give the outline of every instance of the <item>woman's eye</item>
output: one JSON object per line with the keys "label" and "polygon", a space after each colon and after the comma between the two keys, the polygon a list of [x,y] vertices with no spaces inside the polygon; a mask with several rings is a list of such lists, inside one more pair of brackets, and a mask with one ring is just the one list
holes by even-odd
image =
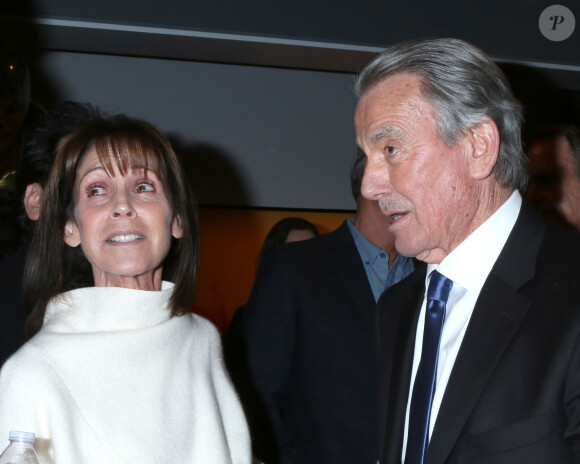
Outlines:
{"label": "woman's eye", "polygon": [[153,186],[151,184],[147,183],[141,183],[137,185],[136,190],[137,193],[142,193],[151,192],[155,190]]}
{"label": "woman's eye", "polygon": [[87,191],[87,193],[89,197],[96,196],[100,196],[103,194],[104,190],[102,187],[96,186],[91,186]]}

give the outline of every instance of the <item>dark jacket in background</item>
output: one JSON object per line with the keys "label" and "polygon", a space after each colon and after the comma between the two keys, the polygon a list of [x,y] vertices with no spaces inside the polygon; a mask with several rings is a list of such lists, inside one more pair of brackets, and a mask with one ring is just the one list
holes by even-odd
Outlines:
{"label": "dark jacket in background", "polygon": [[378,458],[376,304],[358,251],[346,223],[335,231],[310,240],[292,243],[270,250],[263,258],[249,302],[243,309],[226,340],[226,357],[249,418],[255,454],[269,464],[375,464]]}
{"label": "dark jacket in background", "polygon": [[0,365],[25,342],[24,330],[25,322],[25,317],[22,296],[22,280],[25,260],[27,251],[27,247],[21,247],[17,251],[0,261]]}

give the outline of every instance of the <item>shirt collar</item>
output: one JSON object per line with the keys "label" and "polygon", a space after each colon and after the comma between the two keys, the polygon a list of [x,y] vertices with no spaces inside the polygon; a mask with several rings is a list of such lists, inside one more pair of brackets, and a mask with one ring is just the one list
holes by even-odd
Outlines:
{"label": "shirt collar", "polygon": [[369,261],[372,265],[380,253],[388,253],[377,246],[370,241],[355,227],[354,222],[354,218],[347,219],[347,224],[349,228],[360,255],[363,263]]}
{"label": "shirt collar", "polygon": [[507,240],[516,221],[521,207],[522,197],[516,189],[504,204],[462,242],[438,265],[428,264],[427,276],[435,269],[462,287],[468,290],[480,291]]}

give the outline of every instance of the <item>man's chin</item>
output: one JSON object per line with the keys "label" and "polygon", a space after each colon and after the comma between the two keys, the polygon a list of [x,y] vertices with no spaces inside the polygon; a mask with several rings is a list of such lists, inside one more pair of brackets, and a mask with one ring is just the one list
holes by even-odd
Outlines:
{"label": "man's chin", "polygon": [[412,247],[407,244],[402,240],[398,240],[396,234],[394,234],[395,236],[395,247],[398,253],[403,256],[408,257],[416,257],[419,252]]}

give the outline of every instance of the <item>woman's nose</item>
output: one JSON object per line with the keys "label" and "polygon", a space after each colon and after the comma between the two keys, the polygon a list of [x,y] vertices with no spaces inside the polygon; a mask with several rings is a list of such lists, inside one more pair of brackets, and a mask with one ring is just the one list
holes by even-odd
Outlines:
{"label": "woman's nose", "polygon": [[129,196],[125,191],[117,193],[111,212],[112,217],[116,218],[124,216],[128,217],[132,217],[136,214]]}

